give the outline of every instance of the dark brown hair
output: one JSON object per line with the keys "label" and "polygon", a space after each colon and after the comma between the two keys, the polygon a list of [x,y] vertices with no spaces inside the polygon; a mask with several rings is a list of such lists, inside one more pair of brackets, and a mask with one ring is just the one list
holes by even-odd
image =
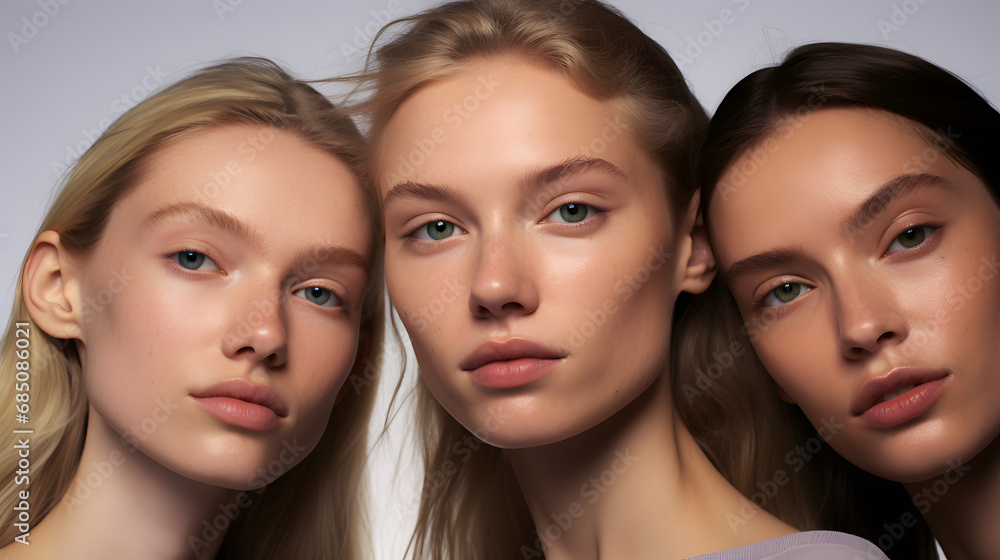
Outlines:
{"label": "dark brown hair", "polygon": [[[823,108],[857,108],[887,114],[906,124],[955,162],[971,170],[984,181],[996,201],[1000,175],[1000,114],[979,94],[959,78],[922,58],[886,48],[859,44],[823,43],[802,46],[792,51],[780,65],[753,72],[731,89],[716,112],[700,155],[697,176],[702,189],[702,210],[711,239],[709,205],[722,177],[737,160],[798,119]],[[744,493],[754,492],[759,481],[769,481],[776,470],[787,469],[786,453],[812,438],[820,438],[800,409],[777,398],[777,387],[752,351],[753,325],[743,325],[735,302],[718,278],[706,294],[694,299],[690,311],[678,329],[677,358],[686,364],[677,370],[687,376],[675,380],[675,392],[684,420],[723,473]],[[930,531],[902,486],[869,474],[849,463],[825,444],[792,476],[788,487],[775,495],[764,507],[802,529],[833,529],[857,534],[879,545],[892,558],[937,558]],[[731,367],[720,368],[720,357],[733,344],[747,353],[733,357]],[[888,531],[906,515],[912,515],[917,524],[898,535]],[[716,375],[703,379],[714,364]],[[708,389],[692,392],[699,382]]]}

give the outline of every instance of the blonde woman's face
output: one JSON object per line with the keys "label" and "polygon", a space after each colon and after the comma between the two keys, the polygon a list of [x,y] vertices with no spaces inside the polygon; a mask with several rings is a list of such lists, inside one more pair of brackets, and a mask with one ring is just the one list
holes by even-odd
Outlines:
{"label": "blonde woman's face", "polygon": [[367,277],[371,227],[359,185],[350,170],[334,157],[285,132],[255,127],[225,127],[197,131],[155,153],[135,188],[115,205],[99,244],[83,265],[80,299],[83,303],[83,367],[91,412],[89,430],[110,429],[162,465],[188,478],[232,489],[258,488],[289,470],[315,447],[325,428],[335,400],[355,360],[359,339],[359,315]]}
{"label": "blonde woman's face", "polygon": [[668,355],[671,311],[682,284],[674,226],[659,171],[609,107],[586,96],[555,72],[519,62],[494,58],[420,89],[397,109],[381,142],[376,176],[387,220],[386,265],[389,293],[409,335],[425,382],[446,410],[477,436],[498,447],[514,448],[546,444],[576,435],[607,419],[649,387],[664,368]]}
{"label": "blonde woman's face", "polygon": [[796,402],[834,448],[850,461],[877,475],[901,482],[923,481],[971,459],[1000,435],[1000,385],[997,381],[1000,343],[1000,210],[977,175],[948,159],[937,147],[898,120],[855,109],[823,109],[798,120],[756,150],[737,161],[723,177],[710,205],[712,237],[720,268],[737,301],[758,355],[791,401]]}

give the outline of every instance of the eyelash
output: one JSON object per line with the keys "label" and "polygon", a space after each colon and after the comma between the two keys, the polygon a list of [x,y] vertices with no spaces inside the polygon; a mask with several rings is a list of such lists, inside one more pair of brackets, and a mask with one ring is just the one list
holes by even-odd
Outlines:
{"label": "eyelash", "polygon": [[549,212],[545,214],[546,218],[554,213],[564,206],[573,205],[585,206],[593,211],[593,215],[588,216],[581,221],[576,223],[556,222],[549,222],[543,219],[541,223],[555,223],[565,227],[583,227],[591,225],[593,221],[606,212],[605,209],[581,199],[571,199],[563,201]]}
{"label": "eyelash", "polygon": [[[923,224],[911,224],[899,229],[897,233],[891,239],[889,246],[883,254],[883,257],[894,254],[921,250],[927,246],[936,236],[941,227],[925,223]],[[772,307],[783,307],[795,302],[803,295],[814,288],[806,283],[797,281],[793,278],[781,278],[766,291],[752,302],[754,310]],[[764,305],[765,301],[777,289],[789,284],[796,284],[804,286],[807,289],[790,301],[774,305]],[[915,247],[905,247],[892,251],[889,250],[899,237],[908,231],[913,230],[925,229],[929,230],[923,239]]]}
{"label": "eyelash", "polygon": [[[889,245],[883,255],[883,257],[897,253],[915,251],[920,250],[927,246],[929,242],[935,239],[941,227],[926,222],[921,224],[911,224],[905,227],[899,229],[897,233],[891,239]],[[922,229],[924,228],[929,230],[924,239],[916,246],[908,248],[905,247],[891,252],[889,250],[899,237],[908,231]]]}
{"label": "eyelash", "polygon": [[176,265],[179,270],[185,273],[192,274],[204,274],[211,271],[202,271],[189,269],[183,266],[172,257],[181,253],[193,253],[202,255],[216,266],[216,271],[222,272],[222,268],[219,264],[219,259],[209,250],[202,249],[191,247],[186,247],[176,251],[172,251],[164,256]]}
{"label": "eyelash", "polygon": [[[187,247],[177,251],[173,251],[165,255],[165,257],[175,263],[177,268],[183,273],[190,274],[205,274],[209,272],[223,272],[218,263],[218,259],[213,256],[211,252],[203,249],[196,249],[191,247]],[[173,257],[181,253],[193,253],[202,255],[216,265],[216,270],[212,271],[202,271],[189,269],[179,264]],[[318,288],[326,290],[341,303],[332,307],[328,307],[309,301],[303,295],[302,299],[313,305],[326,309],[332,309],[349,307],[352,303],[349,299],[342,291],[329,286],[313,285],[306,285],[298,288],[292,291],[292,295],[304,290],[314,288]]]}

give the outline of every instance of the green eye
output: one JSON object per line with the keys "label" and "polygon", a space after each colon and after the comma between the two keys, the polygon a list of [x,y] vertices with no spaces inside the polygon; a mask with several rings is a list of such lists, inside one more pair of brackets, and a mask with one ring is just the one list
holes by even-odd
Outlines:
{"label": "green eye", "polygon": [[929,228],[925,226],[921,226],[908,229],[895,238],[893,245],[897,243],[903,248],[909,249],[919,246],[927,237]]}
{"label": "green eye", "polygon": [[429,238],[433,240],[443,240],[453,235],[455,230],[455,225],[450,222],[440,220],[438,221],[428,223],[425,227],[426,232]]}
{"label": "green eye", "polygon": [[562,205],[546,217],[543,222],[570,223],[579,223],[595,215],[597,211],[595,208],[587,204],[579,203],[568,203]]}
{"label": "green eye", "polygon": [[793,282],[784,284],[776,288],[769,292],[762,303],[764,307],[784,305],[791,302],[813,288],[801,283],[795,283]]}
{"label": "green eye", "polygon": [[576,223],[582,221],[587,217],[589,208],[588,205],[572,203],[560,206],[559,210],[560,216],[563,220],[569,223]]}

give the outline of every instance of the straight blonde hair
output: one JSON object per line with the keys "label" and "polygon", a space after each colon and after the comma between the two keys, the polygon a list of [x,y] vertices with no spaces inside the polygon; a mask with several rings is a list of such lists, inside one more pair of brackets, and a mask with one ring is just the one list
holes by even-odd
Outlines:
{"label": "straight blonde hair", "polygon": [[[159,149],[199,129],[232,125],[262,126],[289,132],[338,158],[355,172],[362,186],[368,181],[360,161],[367,144],[350,118],[309,85],[295,80],[276,65],[264,59],[238,59],[200,71],[141,102],[112,124],[76,163],[38,231],[57,231],[63,244],[77,256],[85,257],[100,240],[114,204],[134,188],[148,158]],[[322,440],[302,462],[250,497],[251,503],[231,521],[217,559],[318,558],[363,558],[367,549],[363,489],[368,427],[380,364],[384,324],[381,217],[371,189],[363,186],[372,226],[372,268],[361,321],[361,343],[346,395],[334,408]],[[13,525],[20,486],[14,483],[19,461],[12,437],[13,429],[32,429],[30,495],[32,525],[43,519],[68,491],[82,453],[89,409],[75,343],[46,335],[31,321],[22,298],[23,261],[11,317],[2,342],[0,409],[13,412],[16,405],[15,376],[25,363],[30,365],[30,424],[18,425],[12,412],[0,419],[5,441],[0,456],[0,547],[12,543],[19,532]],[[351,383],[362,375],[364,383]]]}

